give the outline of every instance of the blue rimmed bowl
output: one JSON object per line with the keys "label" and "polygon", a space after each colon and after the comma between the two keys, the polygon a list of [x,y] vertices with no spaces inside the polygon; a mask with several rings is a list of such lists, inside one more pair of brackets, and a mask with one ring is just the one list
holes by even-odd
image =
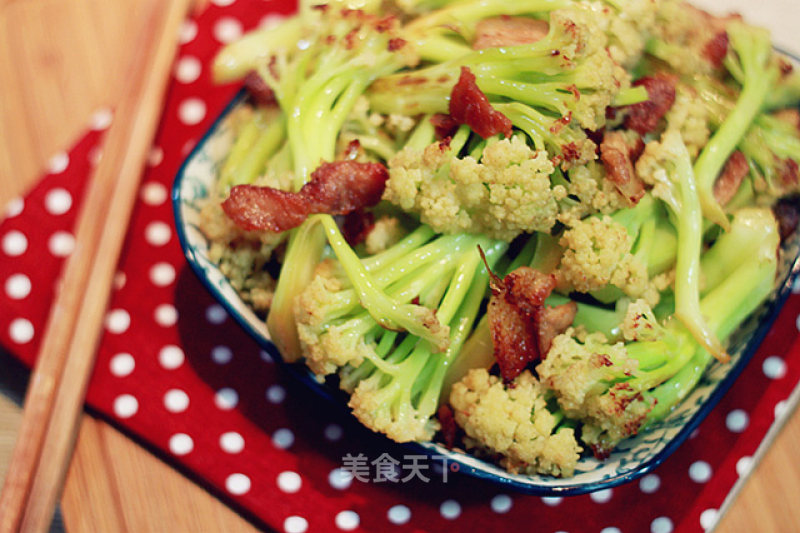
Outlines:
{"label": "blue rimmed bowl", "polygon": [[[753,355],[772,324],[791,289],[793,279],[800,269],[800,239],[796,233],[784,246],[776,284],[770,296],[732,337],[730,346],[731,362],[727,364],[712,363],[698,386],[663,422],[621,443],[607,460],[600,461],[590,456],[583,457],[578,463],[574,477],[563,479],[546,476],[510,474],[500,467],[465,453],[451,450],[432,442],[413,445],[431,455],[442,456],[459,465],[462,472],[495,482],[519,491],[546,496],[580,494],[613,487],[641,476],[653,470],[684,442],[728,390]],[[271,341],[265,324],[239,296],[215,263],[208,258],[209,243],[199,228],[201,203],[213,186],[219,167],[234,141],[230,121],[231,113],[236,106],[244,105],[244,96],[241,92],[226,108],[184,162],[174,182],[172,199],[178,236],[189,265],[207,288],[249,335],[279,360],[281,356]],[[317,381],[303,364],[288,365],[290,372],[328,400],[341,402],[341,394],[331,386]]]}

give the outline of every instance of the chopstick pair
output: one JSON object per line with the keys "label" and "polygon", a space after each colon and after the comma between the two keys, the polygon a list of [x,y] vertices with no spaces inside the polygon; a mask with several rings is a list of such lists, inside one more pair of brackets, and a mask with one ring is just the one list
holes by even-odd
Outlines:
{"label": "chopstick pair", "polygon": [[133,49],[139,51],[126,78],[127,84],[106,139],[103,156],[91,180],[77,224],[75,249],[67,261],[27,391],[22,423],[0,499],[0,533],[45,532],[49,527],[75,445],[86,389],[93,366],[114,275],[135,200],[140,176],[156,130],[175,52],[180,25],[192,4],[192,0],[173,0],[169,2],[152,2],[148,14],[147,33],[138,36]]}

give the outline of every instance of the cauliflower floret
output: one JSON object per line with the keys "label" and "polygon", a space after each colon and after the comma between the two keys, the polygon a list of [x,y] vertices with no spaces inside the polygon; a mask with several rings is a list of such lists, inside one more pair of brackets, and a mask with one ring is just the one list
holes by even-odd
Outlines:
{"label": "cauliflower floret", "polygon": [[700,151],[706,144],[710,136],[710,131],[708,125],[708,110],[696,93],[694,89],[683,84],[677,84],[676,99],[672,107],[665,116],[669,129],[675,128],[679,130],[682,137],[692,159],[696,158]]}
{"label": "cauliflower floret", "polygon": [[365,250],[368,255],[373,255],[381,252],[387,249],[399,241],[403,236],[406,233],[399,219],[391,216],[385,216],[376,220],[372,228],[365,238]]}
{"label": "cauliflower floret", "polygon": [[522,232],[549,231],[555,223],[558,212],[557,201],[565,196],[566,192],[563,186],[551,187],[550,178],[554,168],[545,151],[534,151],[519,136],[490,143],[484,150],[480,162],[469,156],[462,159],[454,158],[446,146],[436,142],[421,152],[405,149],[389,162],[389,176],[383,198],[406,210],[419,213],[422,222],[429,225],[437,231],[447,233],[482,233],[494,238],[510,241]]}
{"label": "cauliflower floret", "polygon": [[558,216],[559,221],[569,226],[588,215],[597,213],[608,214],[628,206],[628,202],[625,197],[620,194],[617,188],[606,176],[606,172],[602,164],[592,161],[587,164],[573,167],[569,171],[569,181],[567,187],[568,196],[577,199],[577,203],[566,203],[562,205],[562,211]]}
{"label": "cauliflower floret", "polygon": [[621,331],[625,340],[629,341],[644,340],[642,341],[655,340],[661,337],[664,333],[663,327],[659,324],[654,314],[650,305],[643,299],[638,299],[628,304],[625,316],[623,320]]}
{"label": "cauliflower floret", "polygon": [[572,428],[557,429],[559,419],[547,409],[546,391],[527,369],[509,385],[504,385],[499,377],[491,375],[484,369],[474,369],[452,387],[450,401],[457,424],[462,427],[468,437],[467,444],[490,454],[502,455],[501,464],[511,472],[534,473],[567,477],[572,475],[581,451]]}
{"label": "cauliflower floret", "polygon": [[330,326],[331,314],[334,309],[339,309],[348,298],[355,299],[353,290],[347,290],[336,275],[338,271],[333,260],[328,259],[318,265],[315,277],[305,290],[295,298],[294,312],[300,343],[308,366],[316,375],[327,375],[348,364],[357,368],[364,359],[374,353],[374,344],[349,322]]}
{"label": "cauliflower floret", "polygon": [[620,441],[638,432],[653,404],[631,388],[625,381],[638,370],[638,361],[630,357],[622,343],[608,344],[604,336],[597,333],[588,335],[583,344],[574,339],[573,331],[569,330],[554,339],[547,357],[536,369],[543,384],[555,392],[559,404],[568,417],[579,419],[583,422],[581,438],[600,457],[604,456]]}
{"label": "cauliflower floret", "polygon": [[562,236],[559,243],[565,250],[556,274],[560,291],[574,290],[586,293],[603,289],[610,285],[617,287],[629,296],[636,298],[641,297],[657,301],[657,295],[649,281],[646,265],[631,254],[632,241],[629,235],[622,225],[613,221],[609,216],[592,217],[574,223]]}
{"label": "cauliflower floret", "polygon": [[411,405],[410,390],[403,390],[396,381],[387,387],[381,385],[382,375],[374,375],[369,378],[361,381],[352,393],[348,404],[356,418],[363,424],[374,431],[383,433],[396,442],[423,442],[431,440],[440,427],[439,422],[429,416],[424,416]]}

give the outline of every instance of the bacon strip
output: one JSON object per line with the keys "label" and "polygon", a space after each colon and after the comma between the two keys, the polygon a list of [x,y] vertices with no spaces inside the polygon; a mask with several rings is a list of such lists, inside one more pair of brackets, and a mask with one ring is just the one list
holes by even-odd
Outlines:
{"label": "bacon strip", "polygon": [[520,267],[501,279],[492,273],[490,286],[492,293],[487,311],[494,348],[494,355],[504,380],[509,383],[520,374],[528,364],[540,360],[549,351],[553,338],[572,324],[578,306],[571,302],[554,308],[546,308],[544,303],[556,284],[555,276],[542,273],[529,267]]}
{"label": "bacon strip", "polygon": [[728,34],[724,29],[713,36],[705,45],[702,52],[703,57],[708,60],[714,68],[720,68],[727,53],[729,45],[729,38]]}
{"label": "bacon strip", "polygon": [[245,77],[243,83],[248,92],[258,105],[270,107],[276,105],[277,102],[273,91],[256,71],[249,71]]}
{"label": "bacon strip", "polygon": [[635,82],[633,86],[644,86],[649,96],[649,100],[628,106],[629,113],[625,120],[625,127],[644,135],[657,129],[660,120],[669,110],[675,101],[677,80],[675,76],[664,73],[659,73],[653,76],[643,77]]}
{"label": "bacon strip", "polygon": [[[618,131],[606,132],[600,145],[600,157],[606,171],[606,177],[614,184],[617,189],[628,201],[630,205],[635,205],[645,195],[645,183],[636,175],[633,162],[642,153],[638,146],[631,147],[627,144],[624,134]],[[638,144],[643,144],[640,138]]]}
{"label": "bacon strip", "polygon": [[471,47],[476,50],[495,47],[503,47],[535,43],[548,35],[549,25],[546,21],[522,17],[513,17],[504,15],[481,20],[477,23],[475,29],[476,34]]}
{"label": "bacon strip", "polygon": [[274,232],[282,232],[300,225],[310,214],[321,213],[341,215],[379,203],[389,175],[387,169],[379,163],[364,163],[353,161],[337,161],[332,163],[324,163],[311,174],[311,180],[295,193],[272,188],[249,185],[239,185],[232,188],[229,196],[222,204],[223,210],[238,226],[248,231],[263,230]]}
{"label": "bacon strip", "polygon": [[716,200],[722,205],[726,205],[736,194],[743,180],[748,174],[750,170],[749,165],[746,158],[742,152],[737,150],[731,154],[722,171],[714,183],[713,193]]}
{"label": "bacon strip", "polygon": [[466,124],[476,133],[483,138],[487,138],[502,132],[506,137],[510,137],[512,130],[512,123],[506,116],[492,108],[486,96],[477,85],[475,76],[471,72],[468,67],[462,66],[459,80],[453,88],[450,96],[449,109],[450,116],[459,124]]}

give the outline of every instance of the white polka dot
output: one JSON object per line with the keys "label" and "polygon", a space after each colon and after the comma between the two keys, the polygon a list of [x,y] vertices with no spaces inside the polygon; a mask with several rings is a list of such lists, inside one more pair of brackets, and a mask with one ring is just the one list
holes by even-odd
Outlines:
{"label": "white polka dot", "polygon": [[133,396],[129,394],[124,394],[117,397],[114,402],[113,407],[114,413],[120,418],[129,418],[138,412],[138,400]]}
{"label": "white polka dot", "polygon": [[440,506],[440,513],[442,517],[449,520],[453,520],[459,517],[461,513],[461,507],[459,503],[454,500],[450,499],[443,502]]}
{"label": "white polka dot", "polygon": [[171,452],[176,455],[185,455],[189,453],[193,450],[194,444],[192,438],[188,435],[184,433],[179,433],[170,437],[169,446]]}
{"label": "white polka dot", "polygon": [[33,325],[28,319],[22,318],[17,318],[12,321],[9,326],[9,335],[12,341],[18,344],[25,344],[29,342],[33,339],[35,333]]}
{"label": "white polka dot", "polygon": [[695,482],[700,483],[705,483],[711,478],[712,474],[711,466],[706,461],[696,461],[690,465],[689,471],[688,471],[690,479]]}
{"label": "white polka dot", "polygon": [[15,300],[24,299],[30,294],[32,287],[30,279],[25,274],[15,274],[6,279],[5,285],[5,291],[8,297]]}
{"label": "white polka dot", "polygon": [[278,404],[283,402],[286,396],[286,390],[281,385],[275,384],[269,387],[266,392],[266,397],[269,402],[274,404]]}
{"label": "white polka dot", "polygon": [[156,264],[151,267],[149,274],[150,279],[153,284],[163,287],[172,284],[176,276],[176,272],[174,267],[168,263],[161,262]]}
{"label": "white polka dot", "polygon": [[15,217],[22,213],[24,209],[24,202],[23,198],[19,197],[12,200],[6,205],[5,212],[5,217],[10,218]]}
{"label": "white polka dot", "polygon": [[259,353],[261,360],[265,362],[266,363],[274,363],[274,361],[271,355],[265,350],[260,350]]}
{"label": "white polka dot", "polygon": [[234,389],[226,387],[219,390],[215,395],[214,403],[219,409],[226,410],[230,410],[236,407],[238,403],[238,393]]}
{"label": "white polka dot", "polygon": [[167,200],[168,194],[166,188],[158,182],[151,181],[142,185],[141,193],[141,197],[144,203],[153,206],[161,205]]}
{"label": "white polka dot", "polygon": [[176,65],[175,76],[178,81],[182,83],[191,83],[197,80],[201,74],[202,68],[201,62],[195,57],[191,56],[187,56],[180,59]]}
{"label": "white polka dot", "polygon": [[334,442],[340,440],[343,435],[343,431],[342,427],[336,424],[330,424],[324,428],[324,436],[326,440]]}
{"label": "white polka dot", "polygon": [[236,0],[211,0],[211,2],[215,5],[223,7],[232,5],[235,1]]}
{"label": "white polka dot", "polygon": [[800,329],[800,316],[799,314],[796,320],[796,326],[799,331]]}
{"label": "white polka dot", "polygon": [[505,494],[498,494],[491,499],[490,505],[491,509],[496,513],[502,514],[508,512],[511,508],[513,503],[511,498]]}
{"label": "white polka dot", "polygon": [[620,529],[616,527],[607,527],[603,529],[602,529],[600,533],[621,533]]}
{"label": "white polka dot", "polygon": [[660,485],[660,478],[655,474],[649,474],[642,478],[639,484],[640,490],[645,493],[650,494],[655,492],[659,489]]}
{"label": "white polka dot", "polygon": [[749,474],[753,464],[753,458],[750,456],[742,456],[737,462],[735,468],[737,473],[740,477],[744,477]]}
{"label": "white polka dot", "polygon": [[712,529],[715,525],[717,521],[718,515],[717,509],[710,508],[703,511],[700,516],[700,524],[703,529],[706,530]]}
{"label": "white polka dot", "polygon": [[288,449],[293,444],[295,439],[294,435],[291,430],[286,428],[282,428],[275,431],[272,436],[272,442],[275,447],[281,449]]}
{"label": "white polka dot", "polygon": [[241,23],[236,19],[230,17],[226,17],[220,19],[214,26],[213,31],[214,37],[219,41],[223,43],[229,43],[234,41],[241,37],[243,30]]}
{"label": "white polka dot", "polygon": [[148,165],[152,167],[158,166],[163,160],[164,156],[164,152],[162,148],[158,146],[151,147],[148,157]]}
{"label": "white polka dot", "polygon": [[178,115],[181,122],[187,125],[195,125],[199,123],[204,119],[206,112],[206,108],[205,104],[202,100],[195,98],[190,98],[183,101],[178,108]]}
{"label": "white polka dot", "polygon": [[154,246],[162,246],[168,243],[171,237],[171,231],[170,226],[163,222],[157,221],[149,224],[145,229],[145,238],[148,243]]}
{"label": "white polka dot", "polygon": [[65,152],[61,152],[51,157],[48,163],[48,169],[51,174],[59,174],[65,171],[69,164],[69,155]]}
{"label": "white polka dot", "polygon": [[279,474],[277,478],[277,484],[280,490],[286,493],[295,493],[299,491],[302,485],[302,479],[298,473],[291,471],[284,471]]}
{"label": "white polka dot", "polygon": [[650,531],[651,529],[651,533],[671,533],[673,530],[673,525],[671,520],[667,517],[658,517],[652,521]]}
{"label": "white polka dot", "polygon": [[51,235],[48,241],[48,248],[52,255],[59,257],[65,257],[70,255],[74,251],[75,245],[75,239],[73,235],[64,231],[57,231]]}
{"label": "white polka dot", "polygon": [[105,326],[108,331],[115,334],[120,334],[125,332],[129,327],[131,323],[131,318],[129,313],[123,309],[115,309],[108,312],[105,321]]}
{"label": "white polka dot", "polygon": [[259,25],[260,29],[273,29],[283,23],[287,16],[281,14],[275,13],[271,13],[266,15],[260,20]]}
{"label": "white polka dot", "polygon": [[770,356],[765,359],[762,366],[763,373],[770,379],[779,379],[785,376],[786,372],[786,365],[783,359],[777,356]]}
{"label": "white polka dot", "polygon": [[94,131],[99,131],[107,129],[110,125],[112,121],[113,117],[112,111],[107,108],[103,108],[94,112],[91,118],[90,126]]}
{"label": "white polka dot", "polygon": [[205,316],[207,321],[213,324],[218,325],[223,323],[226,319],[228,315],[224,308],[218,304],[213,304],[206,309]]}
{"label": "white polka dot", "polygon": [[796,294],[800,293],[800,276],[796,276],[794,280],[792,286],[792,291],[795,295]]}
{"label": "white polka dot", "polygon": [[3,237],[2,244],[2,248],[5,254],[13,257],[21,255],[27,250],[28,242],[24,234],[16,230],[11,230]]}
{"label": "white polka dot", "polygon": [[603,489],[590,494],[590,498],[596,503],[606,503],[612,499],[613,493],[612,489]]}
{"label": "white polka dot", "polygon": [[110,371],[114,376],[123,377],[130,375],[133,371],[135,367],[135,359],[130,353],[118,353],[111,358],[109,365]]}
{"label": "white polka dot", "polygon": [[249,476],[239,473],[229,475],[225,483],[226,488],[231,494],[238,495],[242,495],[248,492],[251,486],[251,482]]}
{"label": "white polka dot", "polygon": [[329,484],[334,488],[338,490],[345,490],[351,486],[353,479],[353,474],[343,468],[337,468],[330,471],[328,478]]}
{"label": "white polka dot", "polygon": [[72,197],[66,189],[62,188],[55,188],[48,193],[45,198],[45,207],[48,212],[53,215],[62,215],[69,211],[72,205]]}
{"label": "white polka dot", "polygon": [[731,432],[740,433],[746,429],[749,423],[749,418],[746,412],[741,409],[735,409],[726,415],[726,426]]}
{"label": "white polka dot", "polygon": [[335,523],[338,528],[345,531],[349,531],[357,528],[360,523],[360,516],[355,512],[350,510],[346,510],[338,513],[335,517]]}
{"label": "white polka dot", "polygon": [[215,363],[220,364],[226,364],[230,362],[233,357],[233,352],[229,347],[225,346],[217,346],[212,349],[211,354],[212,359]]}
{"label": "white polka dot", "polygon": [[198,27],[196,23],[190,19],[186,19],[182,24],[179,33],[179,40],[181,44],[185,44],[192,41],[196,36],[198,32]]}
{"label": "white polka dot", "polygon": [[777,402],[774,408],[774,416],[775,418],[779,418],[783,416],[786,411],[787,407],[787,401],[785,400],[784,400]]}
{"label": "white polka dot", "polygon": [[223,451],[233,454],[241,452],[244,448],[245,442],[241,434],[234,432],[226,432],[220,436],[219,444]]}
{"label": "white polka dot", "polygon": [[193,149],[196,145],[197,140],[193,139],[191,139],[185,143],[181,149],[181,154],[184,156],[188,155]]}
{"label": "white polka dot", "polygon": [[388,510],[387,515],[388,520],[392,523],[397,525],[401,525],[406,523],[410,520],[411,516],[411,511],[407,506],[403,505],[395,505]]}
{"label": "white polka dot", "polygon": [[291,516],[286,519],[283,524],[285,533],[305,533],[308,528],[308,523],[306,519],[302,517],[294,515],[296,516]]}
{"label": "white polka dot", "polygon": [[154,312],[154,319],[161,327],[169,327],[175,325],[178,319],[178,310],[171,304],[162,304],[157,306]]}
{"label": "white polka dot", "polygon": [[563,498],[564,497],[542,497],[541,499],[544,504],[548,506],[553,507],[558,505],[562,502]]}
{"label": "white polka dot", "polygon": [[190,402],[190,398],[183,390],[177,389],[171,389],[164,395],[164,405],[167,410],[173,413],[177,413],[185,411],[188,407]]}
{"label": "white polka dot", "polygon": [[180,367],[183,363],[185,359],[185,354],[180,347],[173,345],[165,345],[159,352],[158,358],[161,366],[166,369],[171,370]]}
{"label": "white polka dot", "polygon": [[117,272],[114,277],[113,282],[113,287],[117,290],[121,289],[125,286],[127,279],[127,275],[123,272]]}

